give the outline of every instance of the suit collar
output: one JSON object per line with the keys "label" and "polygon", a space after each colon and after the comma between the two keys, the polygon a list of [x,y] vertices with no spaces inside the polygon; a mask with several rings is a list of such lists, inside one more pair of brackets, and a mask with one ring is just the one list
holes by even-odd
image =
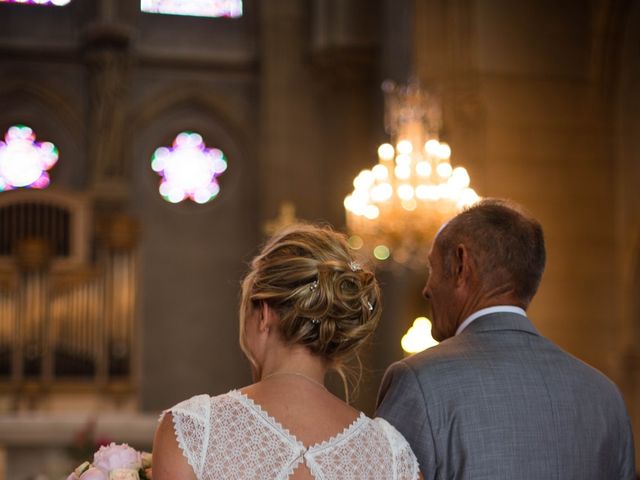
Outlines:
{"label": "suit collar", "polygon": [[476,319],[466,328],[460,334],[460,336],[471,333],[506,330],[515,330],[522,331],[536,335],[540,335],[538,331],[527,317],[519,314],[507,312],[497,312],[484,315]]}

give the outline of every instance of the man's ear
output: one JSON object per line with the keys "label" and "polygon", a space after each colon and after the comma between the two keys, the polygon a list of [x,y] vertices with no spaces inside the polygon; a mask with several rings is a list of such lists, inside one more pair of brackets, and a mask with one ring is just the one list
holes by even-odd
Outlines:
{"label": "man's ear", "polygon": [[463,243],[456,246],[455,255],[454,274],[456,282],[456,285],[461,285],[468,282],[471,277],[473,268],[467,247]]}

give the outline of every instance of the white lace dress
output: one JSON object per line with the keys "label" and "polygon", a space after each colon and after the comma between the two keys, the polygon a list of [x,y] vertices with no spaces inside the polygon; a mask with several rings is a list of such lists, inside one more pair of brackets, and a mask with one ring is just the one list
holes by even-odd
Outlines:
{"label": "white lace dress", "polygon": [[286,480],[303,461],[316,480],[353,480],[357,479],[394,480],[417,480],[419,472],[417,461],[407,442],[397,430],[381,418],[371,419],[361,413],[359,417],[339,434],[322,443],[306,447],[248,397],[239,391],[235,390],[215,397],[207,395],[198,395],[171,408],[175,432],[180,447],[199,480],[226,479]]}

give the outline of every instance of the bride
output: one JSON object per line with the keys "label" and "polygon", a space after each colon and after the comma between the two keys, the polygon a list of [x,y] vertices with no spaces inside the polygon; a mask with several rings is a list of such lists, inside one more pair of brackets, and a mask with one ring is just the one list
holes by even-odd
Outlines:
{"label": "bride", "polygon": [[381,311],[379,288],[373,274],[355,261],[343,236],[329,229],[307,225],[295,225],[274,236],[251,263],[251,269],[243,282],[240,310],[240,345],[251,364],[255,383],[219,396],[199,395],[182,402],[165,412],[156,432],[153,451],[153,480],[203,479],[391,479],[414,480],[421,478],[416,459],[405,439],[383,419],[370,419],[328,391],[323,384],[328,369],[336,369],[347,386],[344,366],[357,355],[375,330]]}

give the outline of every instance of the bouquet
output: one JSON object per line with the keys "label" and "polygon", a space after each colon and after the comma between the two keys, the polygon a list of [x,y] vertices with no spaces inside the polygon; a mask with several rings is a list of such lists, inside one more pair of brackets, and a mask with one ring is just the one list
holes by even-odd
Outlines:
{"label": "bouquet", "polygon": [[144,452],[140,453],[126,444],[118,444],[112,443],[105,446],[101,446],[94,454],[93,463],[86,461],[79,466],[75,471],[68,476],[67,480],[152,480],[151,467],[152,457],[150,453]]}

